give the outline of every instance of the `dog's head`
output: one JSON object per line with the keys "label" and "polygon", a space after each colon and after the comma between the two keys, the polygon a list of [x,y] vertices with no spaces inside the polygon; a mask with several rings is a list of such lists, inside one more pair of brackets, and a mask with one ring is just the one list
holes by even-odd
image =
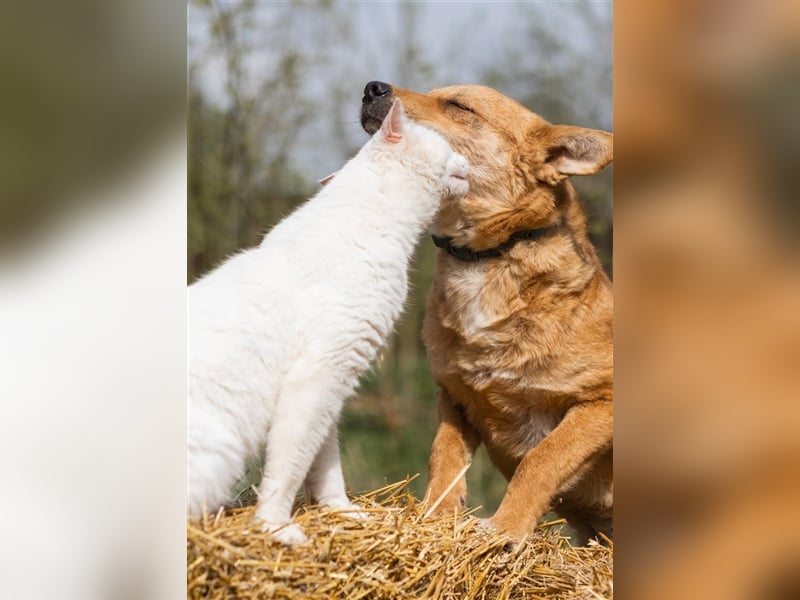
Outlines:
{"label": "dog's head", "polygon": [[603,131],[563,125],[553,125],[515,101],[488,87],[473,85],[448,86],[423,94],[376,81],[367,84],[362,102],[361,125],[370,134],[377,131],[395,99],[401,100],[410,118],[440,133],[455,150],[467,158],[471,166],[469,178],[470,192],[466,198],[443,204],[434,227],[438,233],[452,237],[457,243],[470,245],[474,248],[489,247],[501,241],[510,231],[545,226],[553,221],[564,192],[563,182],[572,175],[586,175],[598,172],[612,160],[612,135]]}

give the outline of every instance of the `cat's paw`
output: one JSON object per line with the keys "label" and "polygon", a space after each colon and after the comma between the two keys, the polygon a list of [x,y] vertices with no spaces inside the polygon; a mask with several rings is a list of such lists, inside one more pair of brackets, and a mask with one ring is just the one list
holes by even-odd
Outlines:
{"label": "cat's paw", "polygon": [[362,507],[357,504],[353,503],[349,503],[345,506],[335,508],[337,514],[340,514],[348,518],[359,520],[364,520],[369,518],[369,513],[362,511]]}
{"label": "cat's paw", "polygon": [[300,527],[293,523],[285,523],[281,524],[271,523],[261,521],[261,530],[268,533],[278,541],[286,545],[294,546],[303,544],[307,542],[308,538]]}
{"label": "cat's paw", "polygon": [[285,519],[278,515],[268,513],[266,507],[262,505],[256,513],[254,520],[261,531],[271,534],[275,539],[284,544],[289,545],[297,545],[305,543],[308,539],[301,528],[289,519]]}
{"label": "cat's paw", "polygon": [[346,495],[343,494],[334,498],[325,499],[320,501],[321,505],[325,506],[332,511],[345,517],[355,519],[367,519],[369,514],[361,511],[362,507],[357,504],[350,502]]}
{"label": "cat's paw", "polygon": [[466,195],[469,189],[468,178],[469,168],[469,164],[466,158],[459,154],[455,153],[447,160],[444,176],[444,181],[448,194],[452,196],[462,196]]}

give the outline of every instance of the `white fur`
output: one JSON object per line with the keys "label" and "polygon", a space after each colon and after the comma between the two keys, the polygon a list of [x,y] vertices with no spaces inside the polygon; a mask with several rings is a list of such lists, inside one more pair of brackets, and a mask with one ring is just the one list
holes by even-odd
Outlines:
{"label": "white fur", "polygon": [[482,306],[481,295],[485,287],[485,267],[480,262],[470,267],[464,268],[459,275],[460,282],[459,289],[463,295],[471,300],[465,306],[461,320],[461,327],[465,334],[469,338],[476,336],[485,328],[495,322],[491,315],[487,313]]}
{"label": "white fur", "polygon": [[416,242],[430,224],[443,196],[466,194],[466,163],[438,134],[408,120],[399,105],[393,108],[381,129],[324,189],[275,227],[257,247],[237,255],[189,287],[189,472],[188,511],[191,516],[213,511],[231,499],[232,488],[243,475],[247,460],[267,450],[256,515],[265,528],[286,544],[305,541],[304,533],[291,522],[291,504],[304,479],[314,500],[337,508],[353,509],[345,493],[338,448],[337,423],[343,403],[388,337],[407,297],[407,269]]}

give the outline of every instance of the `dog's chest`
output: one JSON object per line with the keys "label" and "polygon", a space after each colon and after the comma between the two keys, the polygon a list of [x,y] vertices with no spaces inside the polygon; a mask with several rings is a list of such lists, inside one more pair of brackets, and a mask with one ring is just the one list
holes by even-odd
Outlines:
{"label": "dog's chest", "polygon": [[510,297],[508,287],[501,278],[493,275],[484,263],[460,264],[454,269],[448,269],[441,274],[441,317],[445,325],[455,331],[467,342],[477,341],[486,332],[492,328],[507,315],[509,306],[514,302],[514,298]]}
{"label": "dog's chest", "polygon": [[484,419],[481,414],[476,415],[477,420],[485,430],[483,437],[484,442],[490,450],[499,449],[504,454],[513,459],[519,459],[540,442],[555,428],[563,417],[563,411],[547,406],[542,406],[518,403],[507,399],[505,403],[501,405],[499,417]]}
{"label": "dog's chest", "polygon": [[471,269],[465,269],[461,275],[451,284],[454,289],[453,294],[458,296],[460,300],[460,310],[454,315],[458,323],[459,328],[465,337],[472,338],[478,335],[483,330],[494,322],[494,315],[484,304],[483,297],[485,290],[485,274],[479,266]]}

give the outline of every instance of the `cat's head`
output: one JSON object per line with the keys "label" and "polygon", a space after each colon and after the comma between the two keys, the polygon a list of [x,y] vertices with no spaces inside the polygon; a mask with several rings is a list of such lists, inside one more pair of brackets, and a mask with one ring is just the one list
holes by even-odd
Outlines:
{"label": "cat's head", "polygon": [[403,153],[403,162],[413,168],[429,170],[432,176],[439,178],[443,186],[443,194],[447,196],[465,196],[469,188],[468,181],[469,165],[467,159],[454,151],[444,137],[433,130],[417,123],[408,118],[400,100],[395,100],[378,131],[374,134],[375,143],[386,147],[390,153]]}

